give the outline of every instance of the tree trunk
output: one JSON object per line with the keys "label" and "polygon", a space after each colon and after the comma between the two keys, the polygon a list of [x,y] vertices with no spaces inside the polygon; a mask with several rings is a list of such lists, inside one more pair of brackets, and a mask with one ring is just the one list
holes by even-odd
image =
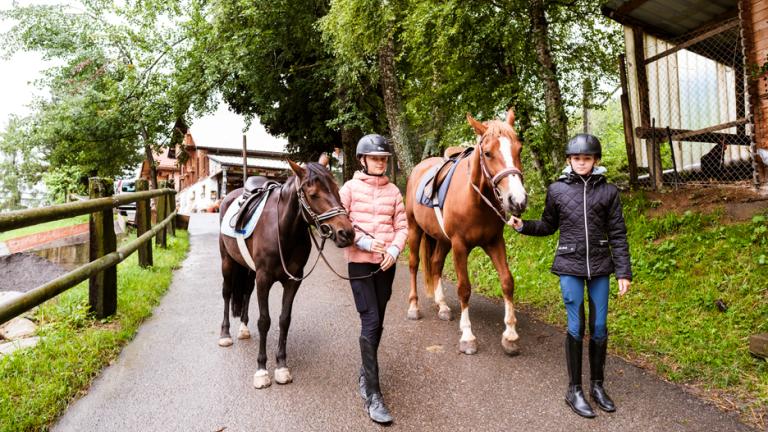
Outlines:
{"label": "tree trunk", "polygon": [[152,147],[148,136],[146,132],[143,132],[142,135],[143,135],[145,156],[149,167],[149,173],[150,189],[158,189],[157,174],[157,170],[154,158]]}
{"label": "tree trunk", "polygon": [[401,96],[396,74],[394,36],[390,35],[379,51],[379,65],[381,76],[381,83],[385,109],[390,130],[399,162],[404,172],[409,173],[417,162],[418,154],[410,137],[409,126],[404,114]]}
{"label": "tree trunk", "polygon": [[530,0],[530,16],[536,56],[544,86],[546,113],[547,121],[551,131],[550,152],[555,170],[565,162],[562,149],[567,139],[567,117],[565,112],[558,78],[556,65],[552,56],[548,31],[548,24],[543,0]]}
{"label": "tree trunk", "polygon": [[343,156],[343,164],[342,168],[343,180],[345,182],[351,179],[358,166],[358,163],[355,156],[357,141],[362,137],[362,133],[359,128],[343,128],[341,131],[341,136]]}

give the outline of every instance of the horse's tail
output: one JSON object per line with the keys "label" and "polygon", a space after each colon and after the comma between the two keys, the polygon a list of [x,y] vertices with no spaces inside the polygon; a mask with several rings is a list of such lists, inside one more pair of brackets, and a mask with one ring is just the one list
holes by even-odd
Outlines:
{"label": "horse's tail", "polygon": [[436,244],[436,241],[425,233],[422,233],[422,238],[420,252],[421,257],[420,260],[423,264],[423,272],[425,280],[425,287],[426,293],[429,298],[433,298],[435,292],[437,281],[434,276],[432,261],[432,256],[434,252]]}
{"label": "horse's tail", "polygon": [[246,298],[252,293],[254,281],[250,280],[247,270],[239,269],[233,275],[231,284],[232,292],[230,303],[233,317],[241,317],[243,311],[248,305],[246,302]]}

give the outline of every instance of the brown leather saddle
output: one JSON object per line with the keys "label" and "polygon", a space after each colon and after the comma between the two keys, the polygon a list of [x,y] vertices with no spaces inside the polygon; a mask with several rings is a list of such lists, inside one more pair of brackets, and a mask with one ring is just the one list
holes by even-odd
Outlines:
{"label": "brown leather saddle", "polygon": [[460,161],[469,155],[474,149],[474,147],[451,147],[445,150],[443,161],[430,169],[425,175],[420,186],[417,190],[418,201],[423,205],[431,207],[437,206],[441,208],[445,199],[445,195],[454,171]]}

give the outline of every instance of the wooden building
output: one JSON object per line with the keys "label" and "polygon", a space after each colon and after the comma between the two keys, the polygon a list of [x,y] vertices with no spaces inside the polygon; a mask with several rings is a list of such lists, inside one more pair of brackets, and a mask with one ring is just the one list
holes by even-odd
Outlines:
{"label": "wooden building", "polygon": [[766,179],[758,179],[755,156],[759,148],[768,148],[768,89],[764,74],[758,76],[768,54],[768,0],[611,0],[603,5],[603,14],[624,25],[626,51],[620,60],[623,90],[622,97],[626,143],[632,181],[646,177],[654,187],[660,187],[674,170],[675,178],[714,179],[721,182],[747,180],[756,186]]}

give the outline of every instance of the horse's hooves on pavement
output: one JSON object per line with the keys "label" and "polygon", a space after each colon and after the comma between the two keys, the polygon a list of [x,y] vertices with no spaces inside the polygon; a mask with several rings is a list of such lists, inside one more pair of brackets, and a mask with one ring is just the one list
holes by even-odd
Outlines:
{"label": "horse's hooves on pavement", "polygon": [[245,339],[249,339],[251,336],[250,332],[247,327],[243,326],[239,329],[238,335],[237,337],[242,340]]}
{"label": "horse's hooves on pavement", "polygon": [[447,321],[452,321],[453,319],[453,315],[451,310],[449,309],[440,309],[438,313],[438,317],[440,320]]}
{"label": "horse's hooves on pavement", "polygon": [[223,338],[220,338],[218,342],[218,345],[221,347],[228,347],[232,345],[233,343],[233,341],[231,337],[227,337]]}
{"label": "horse's hooves on pavement", "polygon": [[409,309],[407,313],[407,319],[410,320],[419,320],[423,317],[418,309]]}
{"label": "horse's hooves on pavement", "polygon": [[512,357],[519,355],[521,353],[521,349],[517,341],[509,341],[502,338],[502,346],[506,354]]}
{"label": "horse's hooves on pavement", "polygon": [[469,340],[465,341],[460,341],[460,352],[469,355],[475,354],[477,351],[477,344],[476,340]]}
{"label": "horse's hooves on pavement", "polygon": [[254,382],[253,384],[255,388],[260,389],[269,387],[271,384],[271,380],[268,371],[264,370],[258,370],[254,375]]}
{"label": "horse's hooves on pavement", "polygon": [[289,368],[279,368],[275,370],[274,375],[275,382],[279,384],[287,384],[293,381]]}

